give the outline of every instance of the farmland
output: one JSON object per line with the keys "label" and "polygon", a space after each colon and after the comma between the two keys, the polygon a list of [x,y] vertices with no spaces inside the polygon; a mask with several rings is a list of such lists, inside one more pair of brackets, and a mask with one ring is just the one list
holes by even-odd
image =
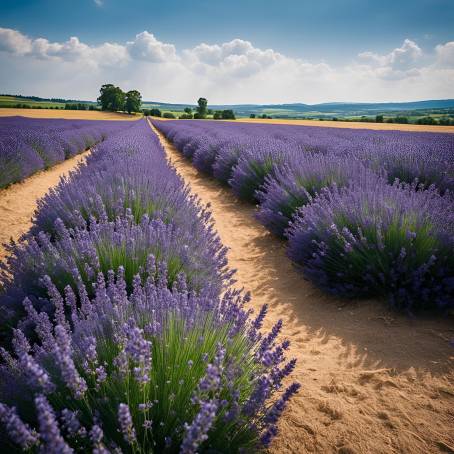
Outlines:
{"label": "farmland", "polygon": [[[16,358],[2,368],[0,420],[14,421],[14,429],[8,422],[5,429],[11,438],[5,443],[28,448],[58,442],[46,438],[42,422],[47,417],[56,428],[55,412],[77,421],[78,427],[89,426],[96,448],[114,442],[127,447],[153,434],[150,441],[141,442],[143,450],[179,449],[189,452],[203,442],[205,432],[210,429],[209,444],[218,449],[228,441],[231,446],[256,448],[270,443],[276,432],[276,424],[287,402],[300,386],[296,383],[288,385],[284,394],[270,407],[268,402],[294,368],[294,361],[285,362],[284,352],[289,343],[276,340],[282,327],[279,321],[268,334],[258,334],[266,314],[266,305],[253,319],[244,307],[250,297],[229,289],[232,273],[226,262],[226,251],[212,227],[211,214],[188,191],[183,182],[167,164],[163,150],[145,121],[140,121],[105,140],[92,151],[86,162],[39,202],[30,231],[19,243],[8,245],[6,263],[2,268],[2,345],[13,350]],[[108,412],[96,426],[88,415],[97,409],[118,409],[118,423],[110,420]],[[26,422],[33,413],[37,411],[40,428],[40,440]],[[22,384],[29,392],[20,415],[13,406],[20,398]],[[35,348],[29,347],[27,324],[36,331]],[[45,336],[38,318],[54,326]],[[60,449],[69,449],[70,438],[59,437]],[[55,298],[73,307],[66,318],[64,307]],[[58,370],[45,366],[50,355]],[[95,329],[100,317],[104,319],[104,330]],[[77,443],[91,443],[75,433]],[[171,407],[179,409],[177,418],[170,412]],[[52,307],[46,309],[46,294]]]}
{"label": "farmland", "polygon": [[90,148],[123,128],[131,125],[131,123],[72,121],[58,119],[54,120],[28,119],[21,117],[5,117],[0,120],[0,139],[1,147],[0,162],[2,169],[0,181],[0,188],[22,180],[40,170],[49,168],[58,163]]}
{"label": "farmland", "polygon": [[292,402],[281,424],[281,434],[272,446],[272,452],[328,452],[338,449],[342,452],[444,452],[444,446],[452,445],[450,430],[452,395],[452,349],[448,341],[452,336],[452,318],[428,316],[411,317],[386,309],[382,301],[371,298],[347,301],[327,296],[302,278],[286,255],[285,244],[257,222],[255,207],[232,196],[231,189],[196,169],[190,161],[157,130],[174,166],[204,202],[209,202],[223,243],[229,247],[229,262],[237,271],[238,286],[251,290],[255,308],[266,302],[270,303],[270,319],[283,319],[287,337],[292,341],[291,354],[300,359],[293,377],[301,377],[302,389]]}
{"label": "farmland", "polygon": [[[53,166],[0,191],[0,210],[7,216],[1,225],[17,242],[6,247],[0,271],[1,344],[4,348],[0,397],[0,419],[6,423],[0,437],[7,447],[45,447],[44,417],[58,433],[59,449],[101,449],[113,442],[127,452],[135,446],[144,451],[193,452],[191,447],[255,451],[268,444],[273,452],[350,450],[361,452],[441,452],[454,443],[449,429],[452,398],[452,310],[453,190],[454,141],[452,134],[324,128],[275,124],[143,120],[127,122],[4,119],[11,133],[19,122],[21,131],[37,122],[54,150],[76,137],[85,144],[71,154],[86,150],[89,135],[91,151]],[[18,157],[27,149],[30,132],[17,144]],[[11,206],[26,198],[22,214],[11,214]],[[102,141],[92,132],[104,130]],[[2,141],[2,153],[10,144]]]}
{"label": "farmland", "polygon": [[21,116],[29,118],[44,118],[84,120],[133,120],[139,117],[125,113],[113,112],[91,111],[52,110],[50,109],[29,109],[5,108],[0,110],[0,118],[2,117]]}
{"label": "farmland", "polygon": [[274,124],[302,126],[315,126],[332,128],[363,129],[380,130],[391,131],[395,130],[406,131],[421,131],[447,133],[454,133],[454,126],[429,125],[409,124],[387,123],[375,123],[348,121],[321,121],[316,119],[312,120],[298,119],[281,119],[277,118],[267,119],[262,119],[238,118],[238,122],[270,124]]}

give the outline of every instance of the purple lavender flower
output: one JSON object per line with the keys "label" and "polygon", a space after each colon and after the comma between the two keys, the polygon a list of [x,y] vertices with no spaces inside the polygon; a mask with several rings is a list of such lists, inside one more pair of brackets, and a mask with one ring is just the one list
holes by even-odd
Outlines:
{"label": "purple lavender flower", "polygon": [[95,122],[83,120],[43,119],[23,118],[25,117],[4,117],[0,119],[0,166],[2,170],[0,177],[0,188],[21,180],[42,169],[47,168],[76,154],[81,152],[108,136],[129,128],[134,122],[122,122],[100,121]]}
{"label": "purple lavender flower", "polygon": [[[440,196],[435,189],[421,191],[412,186],[398,184],[390,185],[369,181],[339,189],[334,187],[321,193],[311,205],[303,207],[288,230],[289,240],[288,254],[293,261],[304,266],[304,274],[327,292],[343,296],[386,295],[394,307],[409,311],[425,308],[437,308],[443,310],[454,305],[454,287],[451,282],[454,269],[453,256],[448,251],[452,250],[454,243],[454,204],[450,195]],[[416,234],[408,235],[409,229]]]}
{"label": "purple lavender flower", "polygon": [[180,454],[191,454],[196,453],[203,442],[209,438],[207,434],[211,427],[216,416],[216,412],[218,407],[216,402],[212,400],[200,403],[200,410],[190,425],[185,422],[185,434],[180,449]]}
{"label": "purple lavender flower", "polygon": [[73,451],[67,444],[61,435],[57,420],[53,409],[45,397],[41,395],[35,398],[35,405],[36,407],[40,433],[39,434],[43,444],[43,449],[50,454],[71,454]]}
{"label": "purple lavender flower", "polygon": [[66,385],[73,393],[76,399],[81,399],[87,390],[87,385],[84,379],[80,375],[74,363],[72,356],[72,349],[71,340],[66,330],[60,325],[55,326],[55,338],[56,342],[55,351],[56,357],[61,373],[63,379]]}
{"label": "purple lavender flower", "polygon": [[38,442],[38,435],[30,429],[28,425],[24,423],[18,415],[15,408],[11,408],[1,403],[0,404],[0,421],[4,424],[8,435],[12,441],[24,450],[29,449]]}
{"label": "purple lavender flower", "polygon": [[130,445],[136,442],[136,435],[129,407],[127,404],[121,403],[118,409],[118,420],[120,427],[122,433],[124,438]]}

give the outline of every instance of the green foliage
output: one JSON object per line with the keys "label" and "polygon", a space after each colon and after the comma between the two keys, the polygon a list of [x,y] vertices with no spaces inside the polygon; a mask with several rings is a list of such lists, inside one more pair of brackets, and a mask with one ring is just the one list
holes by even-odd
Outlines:
{"label": "green foliage", "polygon": [[416,123],[419,124],[430,125],[434,125],[438,124],[436,120],[432,117],[430,116],[426,116],[428,117],[423,117],[417,120]]}
{"label": "green foliage", "polygon": [[[88,104],[80,103],[66,103],[64,109],[67,110],[89,110],[89,106]],[[92,110],[94,110],[93,108]]]}
{"label": "green foliage", "polygon": [[213,117],[214,120],[220,120],[218,119],[229,120],[235,120],[235,116],[233,110],[229,109],[225,110],[218,110],[214,112]]}
{"label": "green foliage", "polygon": [[160,110],[156,108],[153,108],[149,110],[149,115],[152,116],[157,117],[161,117],[162,115],[161,111]]}
{"label": "green foliage", "polygon": [[235,120],[235,116],[233,110],[229,109],[222,111],[222,119],[224,119]]}
{"label": "green foliage", "polygon": [[186,107],[185,109],[184,107],[184,112],[187,114],[191,114],[192,117],[192,108],[188,107]]}
{"label": "green foliage", "polygon": [[131,90],[126,93],[125,110],[130,114],[133,112],[139,112],[141,107],[142,99],[140,92],[136,90]]}
{"label": "green foliage", "polygon": [[100,90],[100,96],[96,99],[101,106],[102,110],[116,111],[123,110],[125,103],[126,96],[124,92],[118,87],[116,87],[112,84],[103,84]]}
{"label": "green foliage", "polygon": [[383,123],[384,118],[383,115],[376,115],[376,118],[375,119],[376,123]]}
{"label": "green foliage", "polygon": [[196,118],[200,118],[202,119],[206,118],[208,112],[207,111],[207,99],[205,98],[199,98],[197,102],[198,103],[197,112],[199,116]]}
{"label": "green foliage", "polygon": [[408,124],[409,122],[407,117],[400,116],[396,116],[394,119],[394,123],[403,124]]}
{"label": "green foliage", "polygon": [[179,119],[192,119],[193,117],[192,113],[184,113],[179,116]]}
{"label": "green foliage", "polygon": [[163,118],[174,119],[176,118],[174,114],[171,112],[164,112],[162,115]]}
{"label": "green foliage", "polygon": [[251,119],[256,118],[256,115],[253,113],[251,113],[250,116]]}

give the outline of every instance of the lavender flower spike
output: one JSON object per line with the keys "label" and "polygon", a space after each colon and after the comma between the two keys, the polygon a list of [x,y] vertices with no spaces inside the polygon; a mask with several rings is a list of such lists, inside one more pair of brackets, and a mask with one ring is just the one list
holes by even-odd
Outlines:
{"label": "lavender flower spike", "polygon": [[17,414],[15,407],[11,408],[1,403],[0,404],[0,420],[5,427],[7,433],[13,442],[15,443],[23,449],[29,449],[37,443],[38,439],[37,435],[25,424]]}
{"label": "lavender flower spike", "polygon": [[50,454],[72,454],[73,450],[68,446],[61,435],[59,427],[53,409],[47,400],[43,395],[40,395],[34,399],[39,423],[40,437],[43,443],[43,452]]}
{"label": "lavender flower spike", "polygon": [[120,403],[118,410],[118,420],[120,427],[122,433],[125,440],[131,445],[136,441],[136,433],[133,424],[132,418],[128,404]]}
{"label": "lavender flower spike", "polygon": [[202,402],[200,410],[190,425],[185,424],[185,435],[180,450],[180,454],[195,454],[202,443],[209,438],[208,437],[207,433],[210,429],[216,416],[217,404],[212,400],[206,402]]}

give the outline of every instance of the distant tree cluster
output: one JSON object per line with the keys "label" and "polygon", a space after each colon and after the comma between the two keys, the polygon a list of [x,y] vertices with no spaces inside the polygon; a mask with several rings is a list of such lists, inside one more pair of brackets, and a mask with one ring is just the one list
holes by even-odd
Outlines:
{"label": "distant tree cluster", "polygon": [[120,87],[117,87],[112,84],[103,84],[100,90],[100,96],[96,99],[100,105],[102,110],[113,111],[126,111],[129,113],[140,112],[142,100],[140,92],[136,90],[132,90],[125,93]]}
{"label": "distant tree cluster", "polygon": [[162,115],[161,110],[156,108],[152,108],[152,109],[142,109],[143,115],[148,116],[161,117]]}
{"label": "distant tree cluster", "polygon": [[60,104],[71,103],[77,103],[81,101],[71,99],[57,98],[45,98],[34,96],[16,95],[4,94],[0,94],[0,97],[12,97],[27,100],[25,101],[45,102],[62,103]]}
{"label": "distant tree cluster", "polygon": [[96,105],[91,104],[77,103],[69,104],[71,103],[66,103],[64,109],[67,110],[99,110]]}
{"label": "distant tree cluster", "polygon": [[220,110],[214,112],[213,117],[213,119],[218,120],[216,119],[231,120],[236,120],[233,110],[229,109],[228,110],[224,110],[220,111]]}
{"label": "distant tree cluster", "polygon": [[179,119],[191,119],[193,118],[192,109],[190,107],[186,107],[183,114],[179,116]]}

